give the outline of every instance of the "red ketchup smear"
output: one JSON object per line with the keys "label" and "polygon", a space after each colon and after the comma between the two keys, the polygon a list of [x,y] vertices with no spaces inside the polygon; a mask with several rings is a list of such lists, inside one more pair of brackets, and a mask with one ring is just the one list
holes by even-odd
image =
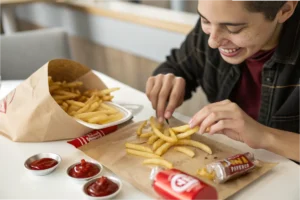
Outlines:
{"label": "red ketchup smear", "polygon": [[69,175],[75,178],[86,178],[91,177],[99,173],[100,170],[98,166],[92,163],[88,162],[87,162],[83,159],[82,159],[80,164],[75,165],[69,172]]}
{"label": "red ketchup smear", "polygon": [[30,163],[29,167],[34,170],[42,170],[50,168],[58,164],[59,163],[55,160],[51,158],[43,158],[38,160],[31,162],[33,163]]}
{"label": "red ketchup smear", "polygon": [[100,178],[92,184],[88,186],[87,191],[87,193],[91,196],[100,197],[102,196],[106,196],[114,193],[118,190],[119,186],[115,183],[106,177],[104,176],[103,176]]}

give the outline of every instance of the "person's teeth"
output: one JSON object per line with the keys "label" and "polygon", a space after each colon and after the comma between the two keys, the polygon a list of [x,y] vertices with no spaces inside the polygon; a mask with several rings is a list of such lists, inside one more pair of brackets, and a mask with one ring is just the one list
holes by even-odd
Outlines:
{"label": "person's teeth", "polygon": [[238,50],[240,48],[232,49],[223,49],[221,48],[222,51],[226,53],[232,53]]}

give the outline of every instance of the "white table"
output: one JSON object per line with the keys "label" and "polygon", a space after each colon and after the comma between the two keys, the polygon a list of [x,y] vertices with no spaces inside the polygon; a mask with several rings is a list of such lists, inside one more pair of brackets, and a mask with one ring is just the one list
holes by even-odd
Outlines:
{"label": "white table", "polygon": [[[83,153],[64,141],[37,143],[19,143],[13,142],[0,135],[0,199],[9,199],[13,198],[22,199],[83,199],[84,197],[81,191],[82,185],[69,180],[66,174],[67,167],[83,158],[86,159],[91,159]],[[255,156],[262,160],[281,163],[276,168],[266,175],[244,189],[229,199],[257,200],[274,199],[282,200],[285,199],[299,199],[299,179],[300,169],[298,165],[284,158],[264,150],[252,150],[244,144],[233,141],[221,135],[210,136],[210,137],[244,151],[250,151],[255,153]],[[121,87],[121,90],[115,93],[115,102],[122,104],[142,106],[142,110],[138,113],[134,113],[134,121],[138,121],[148,119],[154,112],[145,94],[136,90],[117,81],[98,72],[94,72],[106,83],[108,87]],[[45,176],[34,176],[27,172],[23,165],[24,161],[32,155],[41,152],[51,152],[59,154],[62,158],[62,163],[52,174]],[[152,198],[142,193],[125,181],[123,181],[124,185],[122,192],[118,195],[117,199],[141,199],[146,200]],[[18,85],[21,81],[3,81],[0,90],[0,100],[10,91]],[[186,122],[190,119],[175,113],[176,117]],[[112,174],[106,169],[104,175]]]}

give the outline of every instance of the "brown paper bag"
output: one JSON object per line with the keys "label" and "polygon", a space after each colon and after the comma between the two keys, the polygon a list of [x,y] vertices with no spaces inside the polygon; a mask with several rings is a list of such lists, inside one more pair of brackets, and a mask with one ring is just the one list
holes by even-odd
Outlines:
{"label": "brown paper bag", "polygon": [[4,99],[0,100],[0,134],[5,136],[14,141],[23,142],[40,142],[75,138],[83,135],[91,131],[91,129],[80,124],[67,114],[55,101],[49,93],[48,76],[52,76],[54,81],[72,81],[79,80],[84,82],[83,90],[88,89],[102,89],[107,88],[103,82],[88,68],[71,60],[57,59],[48,62],[34,73],[9,94]]}
{"label": "brown paper bag", "polygon": [[[142,163],[145,158],[126,154],[125,147],[125,142],[142,143],[146,143],[148,138],[138,138],[136,135],[136,131],[141,123],[134,123],[118,130],[112,134],[90,143],[80,148],[84,153],[98,161],[117,175],[131,184],[141,191],[157,199],[159,198],[151,186],[151,181],[149,178],[152,166],[145,166]],[[222,159],[242,152],[224,144],[215,141],[203,136],[196,134],[191,138],[204,143],[211,147],[213,154],[210,155],[198,149],[194,148],[196,155],[193,159],[179,152],[170,149],[163,156],[165,159],[173,163],[174,167],[191,175],[200,177],[196,175],[197,169],[204,167],[205,165],[215,161],[218,159]],[[234,194],[259,178],[276,166],[274,163],[270,163],[262,162],[262,167],[255,170],[247,175],[241,177],[227,182],[223,184],[214,184],[212,181],[202,180],[212,185],[217,189],[219,199],[225,199]],[[178,126],[183,124],[181,121],[173,119],[169,121],[172,126]]]}

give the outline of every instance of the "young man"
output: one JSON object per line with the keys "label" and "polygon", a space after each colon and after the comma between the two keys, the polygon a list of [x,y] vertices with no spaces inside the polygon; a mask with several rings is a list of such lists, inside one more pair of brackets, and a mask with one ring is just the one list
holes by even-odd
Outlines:
{"label": "young man", "polygon": [[189,123],[191,127],[200,126],[200,135],[210,126],[209,134],[222,133],[235,140],[243,142],[253,148],[263,148],[299,162],[299,120],[300,36],[300,6],[298,2],[234,1],[224,1],[199,1],[198,8],[200,19],[195,27],[187,37],[180,49],[172,50],[171,55],[167,57],[167,61],[163,63],[155,70],[154,75],[147,80],[146,93],[158,115],[160,121],[170,118],[175,109],[186,99],[190,98],[197,87],[201,86],[212,104],[204,107],[194,115]]}

